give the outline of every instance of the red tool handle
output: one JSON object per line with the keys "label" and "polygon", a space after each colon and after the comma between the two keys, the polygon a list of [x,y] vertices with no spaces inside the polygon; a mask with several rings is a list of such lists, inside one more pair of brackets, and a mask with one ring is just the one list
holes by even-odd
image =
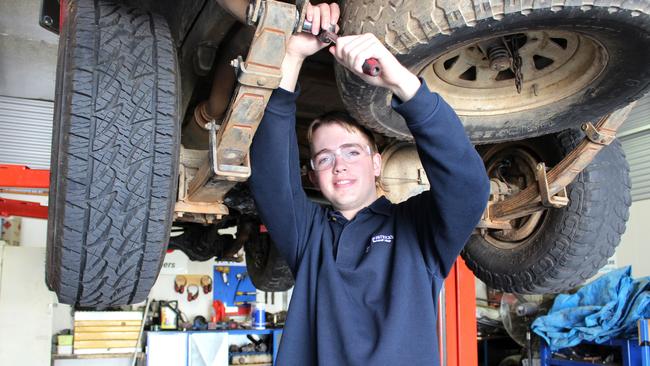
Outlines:
{"label": "red tool handle", "polygon": [[375,77],[381,73],[381,68],[377,59],[374,58],[370,58],[365,60],[364,64],[362,66],[362,70],[364,74]]}

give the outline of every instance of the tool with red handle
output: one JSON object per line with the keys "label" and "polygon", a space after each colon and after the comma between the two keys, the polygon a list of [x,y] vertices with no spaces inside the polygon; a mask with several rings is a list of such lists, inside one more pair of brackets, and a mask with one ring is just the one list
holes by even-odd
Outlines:
{"label": "tool with red handle", "polygon": [[[370,58],[365,60],[362,66],[362,70],[364,74],[371,76],[376,76],[380,74],[381,70],[378,60],[374,58]],[[321,42],[328,43],[336,43],[338,36],[337,34],[331,31],[325,30],[321,30],[317,37]],[[312,23],[305,19],[303,24],[302,31],[305,32],[311,32],[312,27]]]}

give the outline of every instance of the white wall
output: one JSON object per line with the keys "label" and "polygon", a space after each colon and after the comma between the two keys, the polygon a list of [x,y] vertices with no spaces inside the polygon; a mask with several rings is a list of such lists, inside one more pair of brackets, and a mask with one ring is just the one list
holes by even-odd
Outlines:
{"label": "white wall", "polygon": [[615,255],[618,268],[627,265],[632,265],[633,277],[650,276],[650,255],[647,254],[650,247],[650,200],[633,201],[630,211],[630,217],[626,227],[626,231],[622,238],[619,246]]}
{"label": "white wall", "polygon": [[45,249],[36,247],[6,246],[0,244],[0,257],[2,261],[0,275],[0,365],[49,365],[50,359],[54,308],[51,304],[55,302],[54,294],[46,289],[44,276]]}

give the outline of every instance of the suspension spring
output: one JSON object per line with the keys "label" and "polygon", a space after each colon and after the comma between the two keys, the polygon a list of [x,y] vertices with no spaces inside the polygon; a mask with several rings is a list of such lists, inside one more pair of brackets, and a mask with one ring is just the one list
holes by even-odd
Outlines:
{"label": "suspension spring", "polygon": [[491,47],[488,51],[488,55],[490,62],[490,69],[497,71],[503,71],[511,67],[511,59],[510,54],[506,48],[502,45],[496,45],[498,46]]}

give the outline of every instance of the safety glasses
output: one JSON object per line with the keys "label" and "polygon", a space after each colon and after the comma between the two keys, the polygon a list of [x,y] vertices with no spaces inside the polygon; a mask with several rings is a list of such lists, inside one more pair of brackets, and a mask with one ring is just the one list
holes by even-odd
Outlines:
{"label": "safety glasses", "polygon": [[371,155],[371,148],[367,145],[363,146],[355,143],[341,145],[334,151],[325,149],[318,152],[315,156],[310,159],[311,168],[315,171],[320,171],[332,168],[336,160],[336,156],[341,156],[344,161],[348,163],[353,163],[359,160],[364,155]]}

